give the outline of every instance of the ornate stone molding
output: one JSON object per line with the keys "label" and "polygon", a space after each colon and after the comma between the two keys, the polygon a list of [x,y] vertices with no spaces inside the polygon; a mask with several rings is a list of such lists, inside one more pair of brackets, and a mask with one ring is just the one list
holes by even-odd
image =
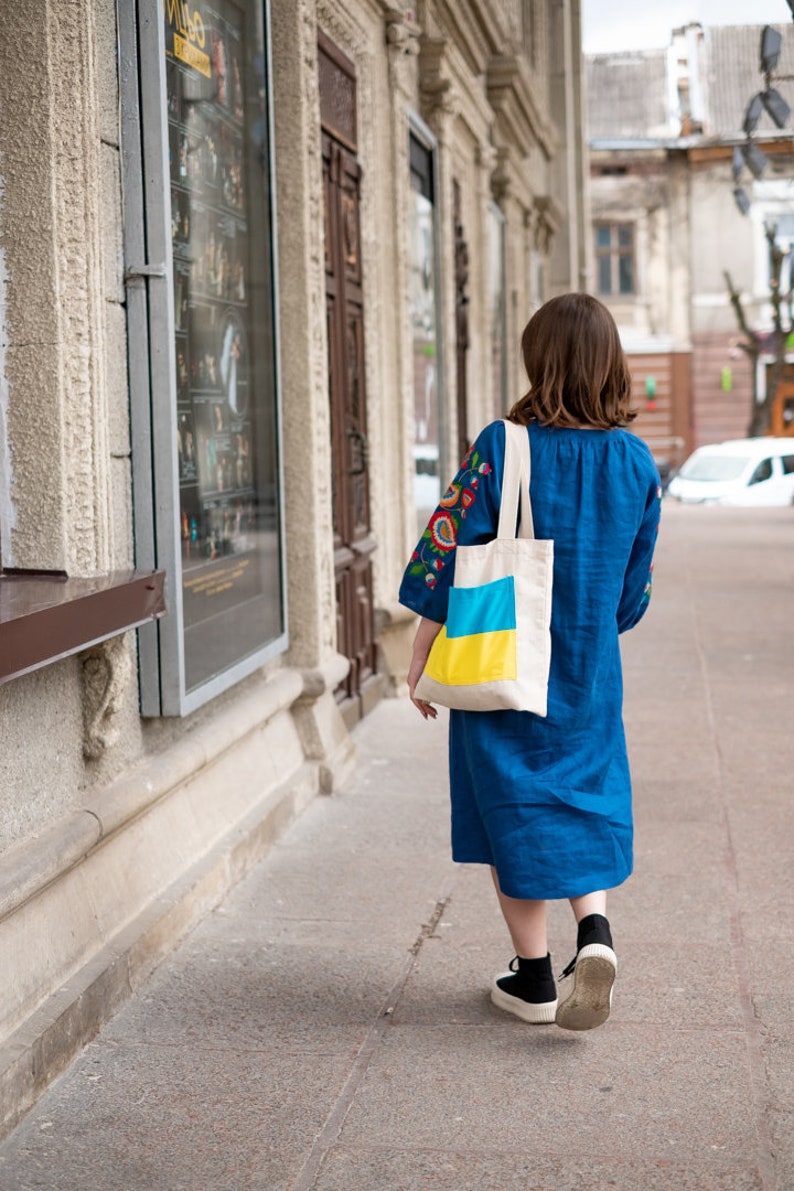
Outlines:
{"label": "ornate stone molding", "polygon": [[502,138],[525,154],[532,141],[536,142],[549,161],[558,150],[558,140],[552,125],[546,114],[541,111],[533,91],[526,62],[521,58],[510,55],[501,55],[491,59],[487,71],[487,93],[489,101],[497,117],[497,124]]}
{"label": "ornate stone molding", "polygon": [[386,27],[386,43],[395,54],[413,57],[418,56],[420,31],[414,17],[413,9],[400,7],[387,3],[384,7],[384,19]]}
{"label": "ornate stone molding", "polygon": [[510,159],[510,154],[507,148],[502,147],[496,149],[494,153],[494,160],[490,176],[491,190],[494,200],[501,205],[510,195],[514,182]]}
{"label": "ornate stone molding", "polygon": [[472,71],[477,75],[484,74],[490,57],[504,49],[509,35],[509,24],[506,20],[503,0],[438,0],[438,10],[445,27]]}
{"label": "ornate stone molding", "polygon": [[422,104],[422,113],[429,123],[432,117],[455,114],[458,104],[454,86],[449,76],[447,59],[448,43],[446,38],[422,35],[420,43],[419,68],[419,87]]}
{"label": "ornate stone molding", "polygon": [[552,196],[536,196],[534,200],[535,217],[534,224],[535,246],[537,250],[543,254],[548,254],[553,237],[563,222],[564,216],[563,210]]}
{"label": "ornate stone molding", "polygon": [[131,654],[125,636],[121,635],[106,641],[86,651],[82,656],[84,736],[83,741],[83,753],[86,758],[97,759],[116,743],[119,733],[116,718],[122,702],[122,697],[132,672]]}
{"label": "ornate stone molding", "polygon": [[361,22],[357,22],[345,7],[328,0],[317,0],[316,13],[315,38],[317,28],[321,29],[356,65],[357,75],[360,79],[362,61],[368,50],[367,44],[366,29]]}

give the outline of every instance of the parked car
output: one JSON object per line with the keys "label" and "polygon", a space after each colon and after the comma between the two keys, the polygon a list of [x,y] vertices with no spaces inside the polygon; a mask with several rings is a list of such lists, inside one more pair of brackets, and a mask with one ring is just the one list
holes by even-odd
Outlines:
{"label": "parked car", "polygon": [[667,496],[682,503],[715,504],[748,507],[784,506],[794,503],[794,438],[765,437],[728,441],[699,448],[686,460],[667,488]]}

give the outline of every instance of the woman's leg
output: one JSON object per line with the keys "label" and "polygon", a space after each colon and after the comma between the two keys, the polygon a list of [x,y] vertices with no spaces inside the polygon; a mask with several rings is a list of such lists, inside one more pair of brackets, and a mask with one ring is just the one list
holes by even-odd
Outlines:
{"label": "woman's leg", "polygon": [[511,898],[501,892],[496,871],[492,867],[491,872],[502,912],[510,933],[517,958],[510,964],[510,971],[495,979],[491,991],[491,999],[494,1004],[527,1022],[535,1024],[548,1024],[553,1023],[557,1005],[557,996],[548,951],[545,901]]}
{"label": "woman's leg", "polygon": [[606,890],[592,892],[582,896],[569,899],[577,923],[591,914],[596,914],[606,917]]}
{"label": "woman's leg", "polygon": [[603,1024],[610,1015],[612,991],[617,969],[617,959],[613,949],[611,932],[605,915],[606,905],[606,892],[601,890],[569,900],[578,925],[576,955],[562,976],[572,975],[571,987],[558,1006],[555,1019],[558,1025],[569,1030],[588,1030]]}
{"label": "woman's leg", "polygon": [[502,912],[517,956],[525,959],[544,958],[548,952],[546,908],[546,901],[519,899],[506,896],[501,890],[495,868],[490,868]]}

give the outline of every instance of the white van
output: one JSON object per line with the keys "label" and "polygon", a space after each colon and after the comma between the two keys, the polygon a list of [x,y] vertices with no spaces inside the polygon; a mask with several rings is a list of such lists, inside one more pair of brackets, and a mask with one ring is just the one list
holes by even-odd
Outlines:
{"label": "white van", "polygon": [[699,448],[687,459],[666,489],[669,497],[683,503],[715,504],[735,506],[782,506],[794,503],[794,438],[767,437],[728,441]]}

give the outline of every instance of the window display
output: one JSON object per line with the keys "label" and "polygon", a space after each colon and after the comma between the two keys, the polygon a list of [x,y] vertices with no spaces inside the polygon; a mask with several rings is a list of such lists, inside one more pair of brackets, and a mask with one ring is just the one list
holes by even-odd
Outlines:
{"label": "window display", "polygon": [[413,486],[419,531],[424,528],[440,497],[440,432],[438,366],[438,316],[436,286],[436,219],[433,198],[433,151],[412,133],[409,142],[411,175],[410,240],[410,310],[413,340],[413,368],[415,425],[414,448],[415,473]]}
{"label": "window display", "polygon": [[184,688],[188,694],[284,634],[281,563],[273,302],[272,223],[268,145],[266,58],[261,0],[214,0],[212,4],[191,5],[165,0],[165,42],[173,272],[178,488],[181,549]]}

